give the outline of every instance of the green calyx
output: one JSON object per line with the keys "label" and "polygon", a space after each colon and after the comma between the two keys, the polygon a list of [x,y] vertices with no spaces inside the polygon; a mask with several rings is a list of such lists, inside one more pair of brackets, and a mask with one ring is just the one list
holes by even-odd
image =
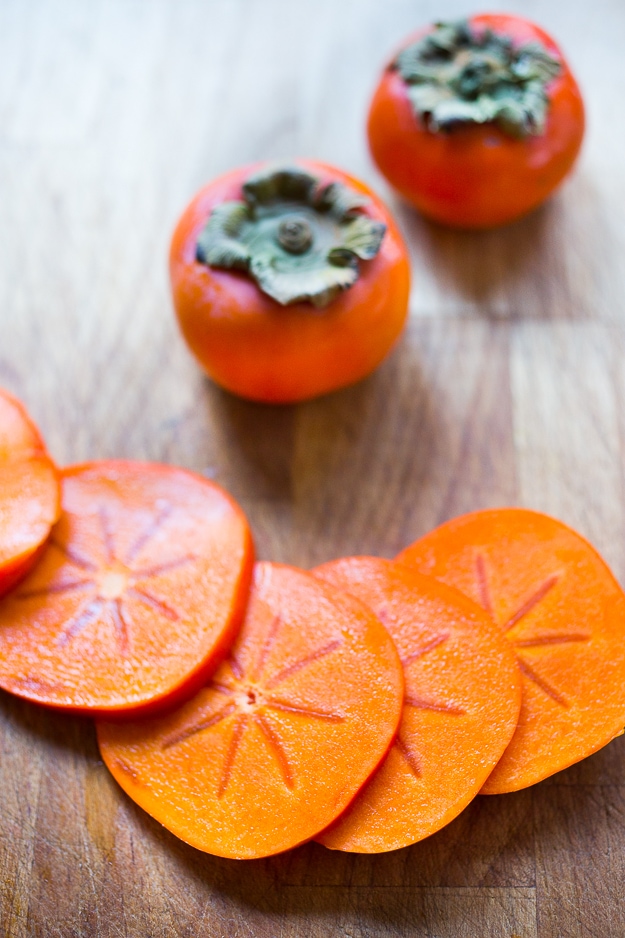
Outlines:
{"label": "green calyx", "polygon": [[197,261],[213,267],[246,271],[254,278],[261,290],[283,306],[306,301],[318,308],[326,307],[339,293],[353,285],[359,277],[361,260],[371,260],[379,250],[387,226],[369,219],[362,211],[368,200],[342,183],[321,184],[319,179],[298,167],[272,167],[250,177],[243,185],[243,200],[226,202],[215,207],[198,239],[196,253]]}
{"label": "green calyx", "polygon": [[408,94],[415,113],[430,131],[449,130],[459,125],[494,123],[511,136],[520,137],[544,133],[549,103],[546,87],[561,70],[561,63],[537,41],[515,46],[510,38],[486,28],[478,32],[465,20],[448,23],[437,23],[432,31],[402,51],[392,64],[408,87]]}

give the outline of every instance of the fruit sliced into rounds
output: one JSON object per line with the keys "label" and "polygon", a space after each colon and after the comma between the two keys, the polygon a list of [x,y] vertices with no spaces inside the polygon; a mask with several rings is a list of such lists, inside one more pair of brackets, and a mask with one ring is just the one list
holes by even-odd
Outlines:
{"label": "fruit sliced into rounds", "polygon": [[66,470],[62,477],[62,515],[35,570],[0,606],[0,688],[44,705],[93,714],[123,714],[138,710],[148,711],[193,693],[226,652],[241,624],[253,565],[251,536],[243,512],[223,490],[194,473],[164,465],[121,461],[92,462]]}
{"label": "fruit sliced into rounds", "polygon": [[316,839],[329,848],[368,854],[397,849],[423,839],[454,819],[475,796],[504,751],[516,727],[521,698],[519,673],[511,653],[481,609],[458,592],[391,561],[370,557],[354,557],[333,561],[315,569],[314,574],[350,593],[368,605],[385,624],[396,645],[403,664],[406,690],[402,719],[396,740],[382,765],[340,819]]}
{"label": "fruit sliced into rounds", "polygon": [[299,569],[265,562],[257,566],[245,623],[228,659],[196,697],[168,717],[129,724],[99,723],[98,738],[103,760],[124,790],[155,819],[192,846],[219,856],[248,859],[276,854],[311,838],[341,813],[387,753],[400,719],[403,696],[402,669],[393,642],[377,618],[366,607]]}
{"label": "fruit sliced into rounds", "polygon": [[483,788],[484,793],[494,794],[520,789],[537,782],[595,752],[621,733],[625,724],[625,596],[603,559],[580,535],[555,519],[527,509],[509,508],[476,512],[451,520],[405,549],[396,559],[457,588],[480,603],[515,652],[522,673],[523,699],[519,726],[505,754]]}
{"label": "fruit sliced into rounds", "polygon": [[27,573],[36,560],[60,512],[60,488],[57,470],[47,453],[42,439],[20,402],[7,392],[0,389],[0,595],[6,592]]}

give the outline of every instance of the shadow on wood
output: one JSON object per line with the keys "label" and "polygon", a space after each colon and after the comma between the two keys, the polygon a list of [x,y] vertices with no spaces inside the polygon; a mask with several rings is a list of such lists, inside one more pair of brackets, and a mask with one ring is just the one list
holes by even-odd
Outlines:
{"label": "shadow on wood", "polygon": [[44,745],[49,751],[56,750],[59,757],[63,752],[97,757],[97,752],[92,721],[87,718],[58,712],[21,699],[4,691],[0,691],[0,721],[4,726],[5,734],[12,723],[20,732],[31,739],[33,745]]}
{"label": "shadow on wood", "polygon": [[353,386],[298,405],[267,405],[248,401],[221,390],[214,399],[215,414],[226,442],[226,452],[229,463],[228,472],[233,494],[253,490],[255,499],[292,500],[294,496],[294,477],[297,429],[311,409],[324,414],[323,427],[323,453],[332,454],[346,438],[345,414],[349,414],[350,428],[367,426],[367,416],[374,404],[379,380],[377,372]]}
{"label": "shadow on wood", "polygon": [[506,319],[526,316],[542,318],[544,313],[532,306],[519,308],[514,295],[515,289],[519,284],[526,285],[528,278],[539,276],[549,242],[554,236],[554,228],[558,222],[558,212],[552,200],[522,219],[505,227],[487,231],[467,231],[451,229],[425,219],[404,203],[397,202],[394,208],[409,244],[416,246],[434,281],[445,286],[445,295],[456,294],[458,305],[476,307],[488,319]]}

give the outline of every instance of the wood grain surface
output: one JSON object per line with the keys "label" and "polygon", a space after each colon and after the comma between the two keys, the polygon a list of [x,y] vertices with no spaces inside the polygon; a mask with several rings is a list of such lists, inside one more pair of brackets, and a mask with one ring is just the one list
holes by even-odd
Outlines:
{"label": "wood grain surface", "polygon": [[[33,0],[0,0],[0,383],[24,399],[60,463],[115,456],[170,461],[203,472],[228,488],[248,512],[260,556],[308,567],[348,552],[391,555],[431,527],[461,511],[516,503],[548,512],[580,530],[596,545],[625,584],[625,213],[623,105],[625,10],[622,0],[528,0],[497,5],[542,22],[567,51],[588,103],[588,137],[578,169],[554,200],[521,223],[487,234],[461,234],[431,226],[398,202],[370,163],[363,132],[367,103],[380,67],[399,39],[424,21],[472,12],[465,0]],[[91,722],[55,715],[3,694],[0,698],[0,934],[13,938],[112,936],[179,938],[365,938],[624,938],[625,923],[625,739],[528,791],[477,800],[445,830],[412,848],[374,857],[337,854],[314,844],[266,861],[234,862],[203,855],[175,839],[125,797],[100,761]],[[176,332],[165,269],[168,240],[177,215],[203,182],[237,164],[300,155],[332,162],[369,181],[390,203],[410,245],[414,275],[410,323],[400,344],[374,376],[350,389],[298,407],[274,408],[249,404],[224,394],[202,377]]]}

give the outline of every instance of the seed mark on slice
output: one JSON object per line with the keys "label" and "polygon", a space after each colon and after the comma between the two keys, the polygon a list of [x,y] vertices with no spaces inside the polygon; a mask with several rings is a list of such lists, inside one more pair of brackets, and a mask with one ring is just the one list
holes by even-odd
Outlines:
{"label": "seed mark on slice", "polygon": [[292,704],[287,701],[283,701],[270,698],[267,702],[267,706],[273,709],[302,716],[323,720],[327,722],[336,723],[343,722],[345,718],[344,714],[328,712],[299,706]]}
{"label": "seed mark on slice", "polygon": [[441,645],[450,638],[450,633],[445,633],[435,637],[415,652],[400,660],[404,668],[408,667],[412,663]]}
{"label": "seed mark on slice", "polygon": [[422,775],[422,768],[420,760],[416,753],[411,750],[400,736],[397,736],[394,743],[394,747],[398,749],[415,778],[419,779]]}
{"label": "seed mark on slice", "polygon": [[248,714],[240,714],[235,721],[230,742],[224,763],[220,783],[218,789],[217,796],[220,800],[225,793],[230,780],[237,751],[248,721]]}
{"label": "seed mark on slice", "polygon": [[590,641],[592,637],[591,635],[579,633],[573,633],[569,634],[540,636],[533,639],[518,640],[512,643],[515,647],[524,648],[528,648],[570,643]]}
{"label": "seed mark on slice", "polygon": [[238,659],[232,653],[224,663],[229,666],[235,679],[240,680],[245,676],[244,670]]}
{"label": "seed mark on slice", "polygon": [[78,614],[78,615],[69,621],[56,640],[56,644],[60,646],[66,645],[89,625],[99,617],[105,604],[102,600],[96,599],[86,605]]}
{"label": "seed mark on slice", "polygon": [[79,591],[91,587],[95,587],[95,581],[91,580],[77,580],[73,581],[67,581],[48,585],[48,586],[25,591],[16,595],[16,599],[27,599],[74,591]]}
{"label": "seed mark on slice", "polygon": [[342,644],[342,640],[335,640],[290,665],[285,668],[266,682],[266,688],[274,688],[295,674],[314,662],[323,658],[330,654],[339,648]]}
{"label": "seed mark on slice", "polygon": [[137,570],[133,572],[134,579],[142,579],[157,576],[164,572],[168,572],[182,566],[186,565],[195,561],[196,557],[193,555],[189,555],[174,560],[150,567]]}
{"label": "seed mark on slice", "polygon": [[106,552],[108,562],[112,562],[115,558],[114,542],[109,515],[106,505],[101,505],[98,511],[103,540]]}
{"label": "seed mark on slice", "polygon": [[257,680],[262,674],[266,663],[275,642],[281,621],[279,616],[276,615],[271,622],[268,630],[255,666],[250,674],[250,680]]}
{"label": "seed mark on slice", "polygon": [[124,656],[128,653],[129,641],[129,623],[127,622],[121,599],[117,598],[111,603],[111,609],[120,651]]}
{"label": "seed mark on slice", "polygon": [[172,512],[172,507],[169,503],[165,502],[161,506],[155,518],[149,523],[147,527],[130,548],[126,556],[125,563],[127,566],[136,557],[145,546],[156,534]]}
{"label": "seed mark on slice", "polygon": [[285,785],[292,790],[294,783],[293,773],[285,752],[276,734],[265,718],[260,713],[256,713],[253,718],[263,733],[276,760],[280,769]]}
{"label": "seed mark on slice", "polygon": [[554,575],[546,580],[542,585],[513,615],[505,624],[503,628],[506,633],[510,631],[515,626],[519,620],[529,613],[551,590],[555,586],[559,579],[558,575]]}
{"label": "seed mark on slice", "polygon": [[221,722],[235,712],[237,708],[235,704],[231,703],[205,719],[182,728],[176,732],[171,734],[164,739],[161,745],[162,750],[168,749],[205,730]]}
{"label": "seed mark on slice", "polygon": [[226,684],[212,680],[207,686],[207,688],[212,688],[225,695],[232,695],[235,689]]}
{"label": "seed mark on slice", "polygon": [[141,602],[151,607],[172,621],[179,621],[181,617],[178,612],[170,607],[163,601],[144,590],[136,586],[127,589],[127,595],[132,595]]}
{"label": "seed mark on slice", "polygon": [[523,659],[518,658],[519,667],[522,673],[529,679],[537,685],[540,689],[557,703],[567,709],[570,705],[569,701],[559,692],[550,685],[545,679],[540,677]]}
{"label": "seed mark on slice", "polygon": [[119,758],[115,759],[113,764],[124,774],[130,777],[134,781],[138,783],[139,781],[139,775],[136,769],[135,769]]}
{"label": "seed mark on slice", "polygon": [[478,554],[476,558],[476,572],[477,582],[481,605],[491,618],[494,618],[494,611],[490,594],[486,564],[483,554]]}
{"label": "seed mark on slice", "polygon": [[406,696],[404,700],[405,705],[420,709],[437,712],[446,713],[455,716],[461,716],[466,714],[465,710],[453,704],[441,703],[425,700],[427,699],[411,696]]}
{"label": "seed mark on slice", "polygon": [[75,550],[57,541],[52,539],[49,543],[63,554],[70,563],[80,568],[90,572],[96,572],[98,568],[96,564],[84,557]]}

